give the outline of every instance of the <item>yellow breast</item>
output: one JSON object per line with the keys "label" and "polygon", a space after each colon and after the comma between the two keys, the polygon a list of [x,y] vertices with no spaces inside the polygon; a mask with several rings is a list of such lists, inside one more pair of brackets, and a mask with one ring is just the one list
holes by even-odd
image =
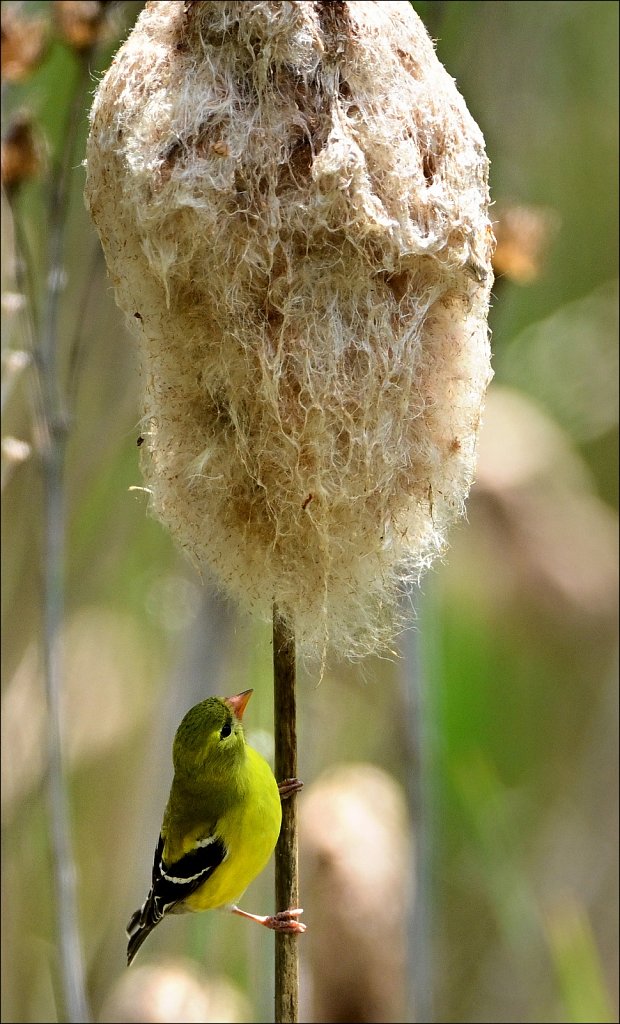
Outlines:
{"label": "yellow breast", "polygon": [[249,788],[245,797],[236,808],[228,811],[218,830],[227,847],[228,855],[225,861],[217,867],[212,876],[192,895],[185,902],[185,909],[196,911],[211,909],[236,903],[250,883],[265,867],[276,845],[281,825],[281,803],[276,781],[268,765],[260,755],[251,748],[247,748]]}

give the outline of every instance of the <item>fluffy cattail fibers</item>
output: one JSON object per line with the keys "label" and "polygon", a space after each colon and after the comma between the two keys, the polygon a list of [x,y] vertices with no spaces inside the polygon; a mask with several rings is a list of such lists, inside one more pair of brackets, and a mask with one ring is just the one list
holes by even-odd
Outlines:
{"label": "fluffy cattail fibers", "polygon": [[487,324],[492,236],[488,218],[487,162],[482,135],[437,56],[424,27],[408,2],[223,2],[149,2],[95,94],[87,156],[86,198],[101,238],[118,302],[139,328],[146,384],[144,470],[155,510],[199,566],[212,569],[229,593],[270,618],[273,601],[291,619],[302,654],[313,654],[330,644],[347,656],[361,656],[390,640],[400,583],[421,571],[444,546],[446,525],[461,512],[472,480],[481,403],[491,373]]}

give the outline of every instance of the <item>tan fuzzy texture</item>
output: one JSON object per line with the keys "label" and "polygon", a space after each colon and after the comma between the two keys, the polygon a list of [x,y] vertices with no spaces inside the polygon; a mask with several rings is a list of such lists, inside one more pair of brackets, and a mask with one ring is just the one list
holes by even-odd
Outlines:
{"label": "tan fuzzy texture", "polygon": [[242,605],[270,617],[274,599],[295,629],[301,655],[323,654],[330,646],[347,658],[384,648],[399,627],[396,610],[403,581],[417,576],[444,547],[446,527],[462,512],[473,474],[482,399],[491,374],[487,323],[493,238],[488,218],[487,162],[482,135],[437,57],[427,32],[408,2],[164,2],[148,3],[96,92],[87,151],[86,199],[103,244],[117,300],[139,330],[145,378],[144,471],[155,511],[201,569],[209,568]]}
{"label": "tan fuzzy texture", "polygon": [[393,1022],[407,1020],[407,965],[405,961],[407,917],[412,899],[412,843],[404,793],[392,777],[373,765],[362,763],[336,764],[305,789],[299,800],[301,880],[307,906],[308,931],[303,945],[311,1006],[302,1019],[317,1022]]}

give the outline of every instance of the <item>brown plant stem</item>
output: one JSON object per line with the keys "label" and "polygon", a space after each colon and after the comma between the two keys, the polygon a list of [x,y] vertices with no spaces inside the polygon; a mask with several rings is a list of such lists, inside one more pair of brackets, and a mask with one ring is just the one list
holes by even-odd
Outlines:
{"label": "brown plant stem", "polygon": [[[296,675],[294,634],[274,604],[273,615],[274,715],[275,750],[275,774],[278,781],[295,778],[297,774],[296,700],[295,686]],[[282,826],[275,853],[275,895],[277,912],[298,907],[298,886],[297,811],[295,799],[287,799],[282,802]],[[299,987],[299,973],[297,939],[295,934],[275,932],[275,1024],[295,1024],[298,1019]]]}

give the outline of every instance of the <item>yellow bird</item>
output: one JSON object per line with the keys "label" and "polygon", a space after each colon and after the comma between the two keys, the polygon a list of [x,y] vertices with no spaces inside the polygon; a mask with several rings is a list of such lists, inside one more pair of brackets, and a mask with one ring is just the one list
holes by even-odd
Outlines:
{"label": "yellow bird", "polygon": [[143,906],[132,915],[127,928],[127,959],[129,965],[148,935],[166,914],[224,908],[274,930],[297,933],[305,932],[305,925],[297,920],[303,910],[291,909],[269,916],[257,916],[241,910],[236,904],[249,884],[265,868],[278,840],[282,817],[281,799],[297,792],[303,783],[291,778],[278,785],[266,760],[246,743],[241,720],[253,689],[228,698],[210,697],[189,710],[177,730],[173,745],[174,777],[154,858],[151,889]]}

